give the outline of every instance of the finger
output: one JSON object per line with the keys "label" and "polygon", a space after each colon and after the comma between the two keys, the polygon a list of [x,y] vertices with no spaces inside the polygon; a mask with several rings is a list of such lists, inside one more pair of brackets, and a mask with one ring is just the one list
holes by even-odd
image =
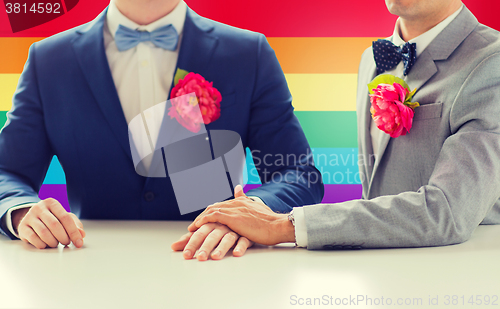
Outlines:
{"label": "finger", "polygon": [[185,234],[177,241],[173,243],[172,242],[171,248],[172,250],[177,251],[183,251],[188,242],[190,238],[193,233],[192,232],[188,232],[190,233]]}
{"label": "finger", "polygon": [[[220,242],[230,230],[227,227],[223,226],[219,226],[216,228],[206,237],[197,254],[197,258],[199,261],[203,261],[207,260],[209,255]],[[234,239],[233,244],[237,241],[235,240]]]}
{"label": "finger", "polygon": [[208,213],[204,216],[195,222],[196,227],[200,227],[207,224],[208,223],[220,223],[227,226],[232,229],[230,225],[225,223],[229,222],[228,221],[229,216],[228,211],[227,209],[218,209]]}
{"label": "finger", "polygon": [[192,224],[198,228],[204,224],[202,224],[200,223],[202,219],[209,215],[216,213],[219,213],[223,211],[223,208],[219,207],[215,207],[215,205],[211,205],[209,209],[208,207],[207,210],[203,216],[198,216]]}
{"label": "finger", "polygon": [[78,228],[74,219],[61,205],[57,203],[58,204],[51,204],[47,207],[61,223],[65,229],[73,244],[78,248],[83,247],[83,239],[82,234]]}
{"label": "finger", "polygon": [[76,224],[79,231],[82,236],[82,238],[85,238],[86,234],[83,227],[83,223],[80,220],[75,214],[71,213],[69,213],[71,217],[72,217]]}
{"label": "finger", "polygon": [[241,207],[242,203],[242,200],[238,200],[232,199],[233,200],[229,200],[222,202],[220,202],[210,205],[199,215],[197,217],[190,225],[188,228],[189,231],[193,232],[202,225],[198,223],[201,219],[202,218],[210,214],[215,212],[219,212],[234,208]]}
{"label": "finger", "polygon": [[234,189],[234,196],[235,198],[242,197],[246,197],[246,196],[241,185],[237,185]]}
{"label": "finger", "polygon": [[225,204],[221,202],[219,203],[217,203],[210,205],[200,214],[195,219],[188,227],[188,231],[193,232],[194,232],[202,225],[198,225],[195,223],[201,219],[201,218],[210,213],[221,208],[221,207],[218,206],[222,206]]}
{"label": "finger", "polygon": [[251,247],[254,243],[247,238],[245,237],[240,237],[236,246],[235,245],[235,249],[233,251],[233,256],[238,257],[240,257],[244,255],[247,249]]}
{"label": "finger", "polygon": [[19,235],[21,239],[21,240],[34,246],[38,249],[43,249],[47,247],[47,244],[40,239],[40,238],[31,227],[26,225],[23,225],[19,227]]}
{"label": "finger", "polygon": [[57,218],[50,212],[49,211],[45,211],[41,213],[39,218],[43,223],[50,231],[57,241],[63,244],[64,245],[68,245],[72,242],[71,241],[64,228]]}
{"label": "finger", "polygon": [[213,260],[219,260],[223,258],[226,254],[236,243],[239,237],[240,236],[233,232],[228,232],[230,233],[226,233],[215,250],[213,252],[211,256]]}
{"label": "finger", "polygon": [[188,231],[190,232],[194,232],[199,228],[195,225],[195,221],[193,221],[188,227]]}
{"label": "finger", "polygon": [[32,221],[31,220],[30,225],[33,230],[44,243],[50,247],[54,248],[57,247],[58,243],[59,243],[57,240],[53,235],[49,229],[43,222],[38,219],[36,219]]}
{"label": "finger", "polygon": [[200,247],[205,239],[211,231],[215,228],[215,224],[208,224],[199,229],[194,233],[193,234],[190,239],[186,245],[184,250],[183,255],[185,259],[191,259],[194,255],[194,254]]}
{"label": "finger", "polygon": [[195,219],[188,227],[188,231],[191,232],[195,232],[198,228],[195,224],[194,225],[195,221],[202,217],[210,210],[210,206],[213,206],[211,205],[210,205],[204,209],[203,212],[198,215]]}

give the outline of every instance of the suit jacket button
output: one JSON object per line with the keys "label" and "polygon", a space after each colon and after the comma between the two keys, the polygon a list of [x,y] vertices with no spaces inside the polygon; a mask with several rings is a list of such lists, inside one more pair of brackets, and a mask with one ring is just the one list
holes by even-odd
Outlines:
{"label": "suit jacket button", "polygon": [[149,191],[145,193],[144,198],[147,202],[152,202],[155,198],[155,196],[153,192]]}
{"label": "suit jacket button", "polygon": [[333,248],[335,250],[339,250],[343,249],[343,246],[341,245],[334,245]]}

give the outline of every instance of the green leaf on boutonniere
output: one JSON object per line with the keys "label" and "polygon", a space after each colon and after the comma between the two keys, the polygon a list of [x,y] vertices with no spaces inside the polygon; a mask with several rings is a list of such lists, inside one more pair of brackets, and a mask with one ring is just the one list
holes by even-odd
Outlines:
{"label": "green leaf on boutonniere", "polygon": [[[392,75],[388,74],[383,74],[374,78],[368,85],[369,91],[371,95],[375,92],[372,90],[377,88],[379,84],[388,84],[392,85],[393,83],[397,83],[399,84],[410,91],[411,91],[408,84],[402,79]],[[414,93],[415,91],[411,92]]]}
{"label": "green leaf on boutonniere", "polygon": [[411,92],[409,88],[407,89],[410,91],[407,95],[406,98],[405,103],[410,103],[411,101],[411,100],[416,92],[417,89],[416,88],[412,91]]}
{"label": "green leaf on boutonniere", "polygon": [[174,86],[178,84],[179,80],[184,79],[184,77],[189,73],[188,71],[177,68],[177,70],[174,76]]}
{"label": "green leaf on boutonniere", "polygon": [[419,106],[420,106],[418,102],[411,102],[411,100],[413,97],[417,89],[415,88],[414,90],[408,93],[405,101],[404,104],[409,107],[413,109],[414,109]]}
{"label": "green leaf on boutonniere", "polygon": [[415,109],[415,108],[420,106],[418,102],[405,102],[404,104],[409,107],[413,109]]}

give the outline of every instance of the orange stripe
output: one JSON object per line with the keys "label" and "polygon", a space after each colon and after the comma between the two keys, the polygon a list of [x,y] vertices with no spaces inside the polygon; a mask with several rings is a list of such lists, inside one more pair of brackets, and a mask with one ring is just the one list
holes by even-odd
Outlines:
{"label": "orange stripe", "polygon": [[0,74],[4,73],[13,74],[20,74],[22,71],[28,55],[28,50],[31,45],[35,42],[40,40],[44,38],[27,37],[25,38],[19,37],[14,37],[10,38],[0,38]]}
{"label": "orange stripe", "polygon": [[[275,51],[279,61],[285,73],[332,73],[336,74],[349,73],[357,73],[359,63],[362,52],[372,44],[370,43],[378,38],[343,38],[339,37],[331,38],[281,38],[267,38],[271,46]],[[28,50],[31,44],[42,39],[33,37],[21,38],[16,38],[0,38],[0,58],[0,74],[3,73],[17,74],[21,73],[27,58]]]}
{"label": "orange stripe", "polygon": [[267,38],[271,46],[275,51],[282,68],[285,73],[333,73],[337,74],[350,73],[357,73],[359,64],[363,51],[370,46],[372,41],[378,38],[365,38],[367,37],[355,38],[336,37],[328,38],[297,38],[281,38]]}

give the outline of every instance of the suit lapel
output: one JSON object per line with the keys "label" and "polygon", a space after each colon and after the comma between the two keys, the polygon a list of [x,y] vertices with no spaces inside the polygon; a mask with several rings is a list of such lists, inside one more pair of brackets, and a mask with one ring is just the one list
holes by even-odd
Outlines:
{"label": "suit lapel", "polygon": [[[417,92],[430,78],[436,74],[438,70],[434,61],[434,58],[427,48],[418,58],[414,66],[408,75],[406,81],[412,90],[416,88]],[[370,191],[373,180],[378,169],[379,165],[390,142],[391,142],[391,138],[389,134],[384,133],[381,137],[377,154],[373,169],[369,183],[368,196]],[[365,122],[368,127],[368,133],[370,129],[371,114],[369,121]]]}
{"label": "suit lapel", "polygon": [[458,16],[431,42],[425,50],[418,58],[413,68],[408,75],[407,81],[411,89],[417,89],[417,94],[419,89],[423,87],[427,81],[433,77],[438,71],[438,69],[435,62],[448,59],[448,58],[474,29],[478,23],[477,19],[473,15],[465,6]]}
{"label": "suit lapel", "polygon": [[414,66],[408,75],[406,80],[411,90],[415,89],[419,90],[430,78],[436,74],[438,70],[433,58],[427,48],[418,58]]}
{"label": "suit lapel", "polygon": [[105,52],[103,34],[103,27],[107,12],[107,8],[92,22],[77,32],[81,34],[73,43],[73,47],[76,54],[76,58],[91,90],[112,131],[128,157],[132,160],[128,137],[128,127],[113,80]]}
{"label": "suit lapel", "polygon": [[[188,7],[186,17],[178,59],[175,72],[180,69],[199,74],[205,76],[206,67],[209,63],[216,48],[218,39],[211,33],[213,26],[208,23]],[[173,140],[174,135],[178,134],[179,130],[186,130],[178,124],[175,119],[171,120],[167,110],[171,107],[170,102],[168,102],[164,116],[162,126],[162,134],[164,134],[162,140],[167,141]],[[156,158],[151,166],[151,170],[163,168],[163,161]],[[174,86],[174,78],[172,80],[171,90]],[[149,177],[146,183],[146,186],[149,182]],[[162,154],[158,150],[157,154]],[[168,97],[170,100],[170,92]]]}
{"label": "suit lapel", "polygon": [[[362,153],[367,154],[373,154],[373,148],[370,130],[371,122],[372,117],[371,117],[369,96],[368,87],[366,86],[376,75],[376,67],[374,62],[370,62],[369,68],[364,72],[368,78],[362,81],[358,87],[362,87],[362,88],[358,95],[362,96],[361,97],[361,105],[359,109],[360,116],[359,119],[358,129],[361,139]],[[365,183],[364,185],[370,185],[370,180],[373,175],[374,162],[373,157],[369,155],[365,155],[362,159],[364,163],[364,172],[366,176]]]}
{"label": "suit lapel", "polygon": [[[217,44],[218,38],[211,34],[213,27],[202,18],[189,8],[188,8],[183,32],[181,46],[179,51],[179,55],[176,68],[185,70],[191,72],[197,73],[204,76],[204,72],[211,59]],[[172,88],[174,86],[172,81]]]}
{"label": "suit lapel", "polygon": [[[408,75],[406,81],[411,89],[417,89],[414,101],[418,101],[418,94],[420,89],[439,71],[435,61],[446,60],[459,46],[463,41],[474,29],[479,22],[465,6],[458,16],[433,40],[417,59],[414,66]],[[373,183],[378,167],[387,147],[391,141],[391,137],[387,134],[383,134],[373,171],[369,184],[368,195],[369,196],[372,183]],[[369,126],[370,122],[364,122]]]}

